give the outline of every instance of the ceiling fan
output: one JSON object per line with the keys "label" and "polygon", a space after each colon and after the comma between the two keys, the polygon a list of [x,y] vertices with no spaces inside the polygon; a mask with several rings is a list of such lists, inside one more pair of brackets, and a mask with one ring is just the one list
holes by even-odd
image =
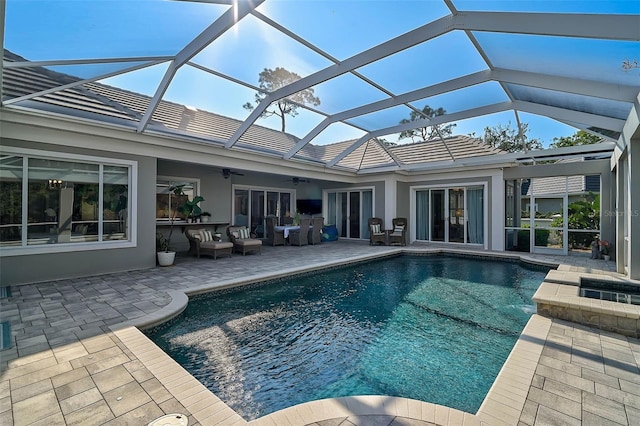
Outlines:
{"label": "ceiling fan", "polygon": [[290,180],[294,185],[298,185],[300,183],[311,183],[311,180],[305,178],[293,177],[291,179],[287,179]]}
{"label": "ceiling fan", "polygon": [[223,175],[224,179],[227,179],[232,175],[244,176],[244,174],[234,171],[228,168],[223,168],[222,171],[222,177]]}

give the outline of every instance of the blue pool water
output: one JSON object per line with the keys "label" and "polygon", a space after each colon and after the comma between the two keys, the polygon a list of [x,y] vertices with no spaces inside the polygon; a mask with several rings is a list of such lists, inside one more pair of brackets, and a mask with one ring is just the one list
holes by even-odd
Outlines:
{"label": "blue pool water", "polygon": [[178,319],[150,331],[149,337],[200,381],[248,421],[286,407],[321,398],[372,394],[406,397],[444,405],[472,413],[476,412],[534,309],[531,297],[546,275],[547,269],[525,267],[515,263],[452,257],[399,256],[394,258],[349,266],[238,289],[216,292],[193,298],[185,311]]}

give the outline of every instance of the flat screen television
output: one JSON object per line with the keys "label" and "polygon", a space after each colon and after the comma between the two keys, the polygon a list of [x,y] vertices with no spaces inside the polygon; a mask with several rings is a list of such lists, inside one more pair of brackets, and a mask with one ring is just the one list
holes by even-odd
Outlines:
{"label": "flat screen television", "polygon": [[302,214],[306,214],[310,215],[317,214],[322,214],[322,199],[296,199],[296,205],[297,211]]}

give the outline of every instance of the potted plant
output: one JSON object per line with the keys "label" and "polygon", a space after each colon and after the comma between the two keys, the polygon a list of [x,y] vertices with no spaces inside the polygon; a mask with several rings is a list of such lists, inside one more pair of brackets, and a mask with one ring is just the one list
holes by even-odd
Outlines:
{"label": "potted plant", "polygon": [[600,248],[600,252],[602,256],[605,261],[609,261],[610,260],[611,244],[606,240],[602,240],[599,242]]}
{"label": "potted plant", "polygon": [[205,223],[209,221],[210,217],[212,216],[210,212],[205,211],[200,214],[200,216],[201,222]]}
{"label": "potted plant", "polygon": [[[158,232],[156,236],[157,256],[158,264],[161,266],[169,266],[174,264],[176,252],[171,250],[171,239],[173,232],[174,224],[177,218],[177,213],[184,210],[182,205],[177,205],[169,215],[170,225],[169,235],[166,238],[162,233]],[[183,190],[184,185],[178,185],[176,186],[171,186],[169,189],[175,197],[176,203],[179,203],[186,195]]]}

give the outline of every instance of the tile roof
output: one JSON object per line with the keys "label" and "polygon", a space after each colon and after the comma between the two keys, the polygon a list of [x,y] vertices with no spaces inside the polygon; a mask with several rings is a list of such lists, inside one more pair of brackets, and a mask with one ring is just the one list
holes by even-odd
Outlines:
{"label": "tile roof", "polygon": [[[503,152],[486,145],[479,140],[464,136],[452,136],[447,139],[384,147],[375,138],[366,142],[337,162],[338,167],[351,170],[372,169],[379,167],[398,166],[499,154]],[[49,110],[59,108],[75,110],[85,114],[105,116],[124,121],[136,127],[151,102],[150,96],[95,82],[85,82],[72,87],[43,94],[32,99],[31,106],[35,102]],[[154,111],[150,127],[165,132],[203,138],[219,144],[225,143],[241,125],[242,121],[176,103],[162,100]],[[3,92],[6,100],[83,81],[78,78],[39,67],[17,69],[9,67],[4,69]],[[295,136],[254,124],[242,136],[234,147],[254,150],[265,153],[281,156],[293,149],[300,140]],[[348,140],[325,145],[316,145],[309,143],[296,153],[293,158],[327,164],[353,145],[357,140]],[[5,61],[25,61],[20,57],[5,50]]]}
{"label": "tile roof", "polygon": [[[536,178],[532,180],[532,184],[523,189],[524,195],[530,197],[533,193],[538,197],[546,195],[556,195],[565,193],[565,176],[560,176],[556,177],[552,177]],[[590,191],[599,192],[599,176],[597,188],[590,182],[589,176],[580,175],[566,176],[566,186],[568,194],[583,194]],[[569,163],[585,161],[583,158],[570,158],[558,160],[559,163]]]}

